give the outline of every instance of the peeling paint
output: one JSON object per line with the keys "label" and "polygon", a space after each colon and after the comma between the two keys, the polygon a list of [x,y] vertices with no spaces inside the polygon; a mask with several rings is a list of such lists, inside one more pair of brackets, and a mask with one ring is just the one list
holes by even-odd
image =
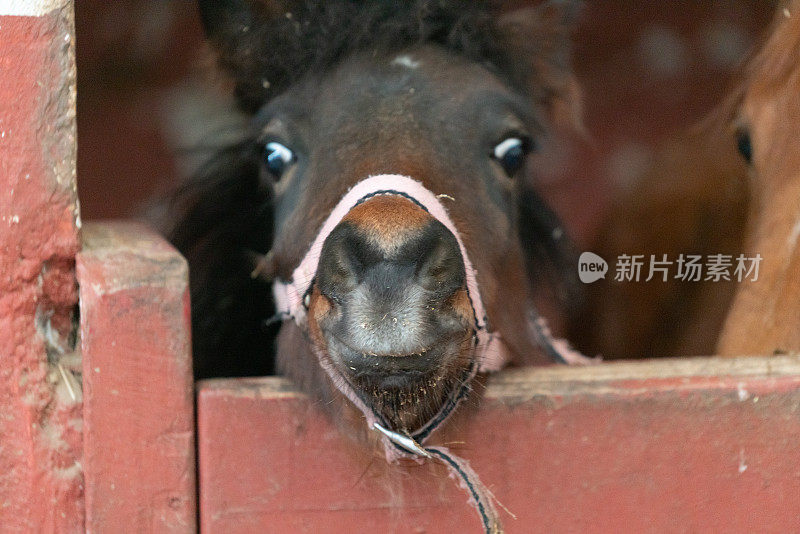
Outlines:
{"label": "peeling paint", "polygon": [[0,530],[16,532],[81,532],[83,523],[83,486],[80,466],[82,435],[80,429],[81,405],[72,368],[59,362],[73,359],[74,333],[73,315],[77,302],[73,261],[78,248],[78,233],[71,216],[76,200],[74,177],[75,158],[74,71],[72,36],[67,44],[61,37],[74,31],[71,3],[66,0],[50,2],[0,0],[0,14],[43,14],[59,8],[48,17],[7,17],[2,20],[4,81],[10,82],[0,88],[0,112],[2,123],[0,157],[5,171],[0,178],[0,222],[0,261],[4,275],[0,281],[0,330],[11,334],[0,338],[0,353],[10,355],[10,363],[0,375],[0,411],[16,414],[13,418],[0,418],[0,435],[9,454],[0,455]]}
{"label": "peeling paint", "polygon": [[33,16],[37,17],[45,15],[57,9],[60,9],[69,4],[69,0],[0,0],[0,16],[10,15],[11,16]]}
{"label": "peeling paint", "polygon": [[745,389],[744,384],[740,383],[737,386],[737,394],[739,401],[743,402],[749,399],[750,395],[748,391]]}

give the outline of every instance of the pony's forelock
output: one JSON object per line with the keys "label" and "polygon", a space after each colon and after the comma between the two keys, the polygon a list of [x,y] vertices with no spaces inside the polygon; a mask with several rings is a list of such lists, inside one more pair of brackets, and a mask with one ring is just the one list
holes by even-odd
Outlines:
{"label": "pony's forelock", "polygon": [[283,8],[276,14],[274,2],[269,3],[269,9],[255,1],[249,23],[232,22],[215,37],[222,67],[235,78],[237,102],[244,111],[252,114],[267,101],[309,73],[327,70],[349,55],[360,52],[389,53],[415,45],[433,44],[486,66],[513,85],[523,85],[510,54],[501,46],[496,25],[497,13],[484,0],[414,0],[398,2],[388,2],[381,0],[349,0],[333,2],[310,2],[290,1],[279,3]]}

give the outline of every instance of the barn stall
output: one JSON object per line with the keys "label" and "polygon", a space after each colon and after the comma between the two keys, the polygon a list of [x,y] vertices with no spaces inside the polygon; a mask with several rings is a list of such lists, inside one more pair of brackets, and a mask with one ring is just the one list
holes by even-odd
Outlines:
{"label": "barn stall", "polygon": [[[428,532],[480,529],[464,493],[438,466],[413,464],[389,471],[368,452],[359,450],[321,415],[319,408],[281,377],[222,379],[192,384],[186,264],[154,231],[133,222],[81,222],[77,198],[75,32],[71,1],[0,2],[0,159],[3,163],[0,230],[4,288],[0,297],[5,365],[0,373],[0,463],[0,529],[4,532],[294,532],[343,531],[374,529]],[[700,358],[608,363],[596,367],[508,370],[490,378],[481,408],[463,413],[447,430],[446,439],[466,458],[508,512],[501,512],[507,531],[795,531],[800,527],[800,472],[793,453],[800,434],[800,360],[793,356],[728,359]],[[88,156],[104,174],[87,174],[87,185],[107,181],[136,183],[134,170],[114,174],[97,149]],[[131,215],[125,197],[106,201],[96,189],[90,195],[95,215]],[[589,235],[590,222],[572,221]],[[91,148],[98,134],[87,133]]]}

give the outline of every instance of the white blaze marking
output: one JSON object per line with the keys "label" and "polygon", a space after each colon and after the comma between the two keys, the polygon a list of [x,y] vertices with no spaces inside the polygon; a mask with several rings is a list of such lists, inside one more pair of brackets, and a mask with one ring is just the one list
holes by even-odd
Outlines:
{"label": "white blaze marking", "polygon": [[0,0],[0,16],[41,16],[60,8],[68,4],[70,0]]}
{"label": "white blaze marking", "polygon": [[401,55],[393,59],[391,63],[393,65],[402,66],[411,69],[415,69],[419,67],[420,61],[414,59],[409,55]]}

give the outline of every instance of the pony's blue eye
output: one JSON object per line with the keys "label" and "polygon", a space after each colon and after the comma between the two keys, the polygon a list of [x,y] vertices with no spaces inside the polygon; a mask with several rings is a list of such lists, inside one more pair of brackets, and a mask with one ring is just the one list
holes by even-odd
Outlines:
{"label": "pony's blue eye", "polygon": [[264,157],[265,165],[268,171],[278,180],[290,165],[295,161],[295,156],[292,150],[280,143],[276,142],[270,142],[265,145]]}
{"label": "pony's blue eye", "polygon": [[512,176],[518,172],[523,166],[527,155],[530,151],[530,141],[528,140],[516,137],[508,137],[494,147],[492,155],[503,168],[508,176]]}

